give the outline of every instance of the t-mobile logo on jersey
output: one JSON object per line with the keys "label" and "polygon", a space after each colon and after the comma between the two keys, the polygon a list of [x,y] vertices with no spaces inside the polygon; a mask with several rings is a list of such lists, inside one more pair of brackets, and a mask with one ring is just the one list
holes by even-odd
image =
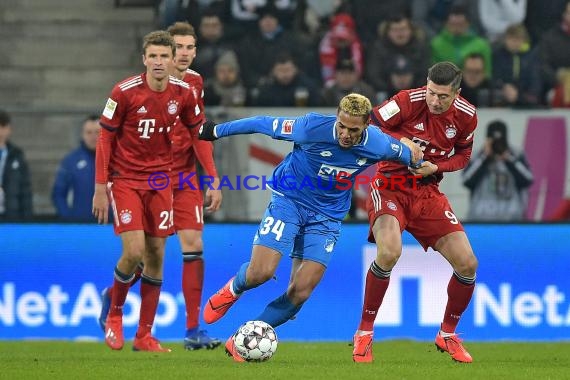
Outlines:
{"label": "t-mobile logo on jersey", "polygon": [[[403,253],[391,275],[389,287],[375,321],[375,325],[384,326],[400,326],[406,323],[418,324],[420,326],[439,326],[446,304],[447,299],[446,288],[452,273],[451,267],[440,255],[429,249],[427,253],[418,245],[403,245]],[[366,244],[363,248],[362,279],[364,284],[369,267],[376,256],[376,246]],[[412,311],[418,313],[411,316]]]}
{"label": "t-mobile logo on jersey", "polygon": [[161,127],[157,128],[155,127],[156,121],[155,119],[143,119],[139,120],[139,126],[137,130],[137,131],[141,133],[140,138],[143,139],[150,139],[150,134],[154,133],[156,128],[157,130],[158,128],[158,132],[161,133],[165,131],[168,132],[170,131],[170,127]]}

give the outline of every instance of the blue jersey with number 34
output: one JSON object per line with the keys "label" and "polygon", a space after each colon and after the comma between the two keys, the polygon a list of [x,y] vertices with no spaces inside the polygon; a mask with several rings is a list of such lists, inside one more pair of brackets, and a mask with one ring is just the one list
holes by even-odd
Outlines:
{"label": "blue jersey with number 34", "polygon": [[[215,132],[217,137],[241,134],[261,133],[276,139],[294,142],[293,149],[275,169],[269,185],[274,192],[287,197],[310,209],[336,220],[342,220],[349,211],[352,191],[346,185],[347,180],[354,184],[356,176],[370,166],[382,160],[398,161],[406,165],[410,165],[411,153],[408,147],[373,126],[368,127],[364,132],[360,142],[350,148],[344,148],[339,145],[336,129],[336,116],[311,113],[297,118],[258,116],[217,124]],[[341,184],[338,180],[339,176],[344,180]]]}

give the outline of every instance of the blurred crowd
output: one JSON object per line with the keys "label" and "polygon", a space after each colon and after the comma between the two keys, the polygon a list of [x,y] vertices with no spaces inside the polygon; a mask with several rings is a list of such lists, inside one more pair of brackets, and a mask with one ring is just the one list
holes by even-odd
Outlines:
{"label": "blurred crowd", "polygon": [[374,103],[382,102],[400,90],[425,84],[425,72],[432,63],[445,60],[454,62],[465,71],[461,95],[478,107],[570,107],[570,1],[550,0],[547,6],[536,0],[217,0],[160,0],[158,6],[158,20],[161,28],[179,20],[189,21],[198,31],[198,53],[192,67],[204,77],[206,105],[247,106],[336,106],[340,98],[350,92],[363,93]]}

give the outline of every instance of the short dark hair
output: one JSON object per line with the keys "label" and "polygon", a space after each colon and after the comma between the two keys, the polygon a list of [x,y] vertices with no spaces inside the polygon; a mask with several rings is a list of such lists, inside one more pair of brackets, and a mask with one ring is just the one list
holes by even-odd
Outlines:
{"label": "short dark hair", "polygon": [[463,60],[464,63],[467,59],[480,59],[484,61],[485,61],[485,58],[483,54],[479,52],[472,52],[465,56],[465,58]]}
{"label": "short dark hair", "polygon": [[290,62],[291,62],[296,65],[295,59],[293,57],[288,51],[282,51],[275,56],[273,67],[274,67],[278,64],[284,64]]}
{"label": "short dark hair", "polygon": [[428,80],[438,85],[450,85],[453,91],[457,91],[460,87],[462,78],[462,73],[460,69],[454,64],[451,62],[445,61],[443,62],[439,62],[430,67],[428,71]]}
{"label": "short dark hair", "polygon": [[0,109],[0,125],[5,126],[9,125],[11,122],[11,118],[9,114],[9,113],[4,110]]}

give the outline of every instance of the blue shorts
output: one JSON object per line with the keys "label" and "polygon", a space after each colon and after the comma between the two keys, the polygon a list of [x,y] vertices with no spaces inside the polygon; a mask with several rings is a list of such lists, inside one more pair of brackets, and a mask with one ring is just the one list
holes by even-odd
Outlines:
{"label": "blue shorts", "polygon": [[291,200],[281,195],[273,194],[254,238],[253,245],[261,245],[275,250],[283,255],[287,254],[293,258],[318,262],[327,267],[332,255],[336,243],[340,235],[341,222],[329,218]]}

